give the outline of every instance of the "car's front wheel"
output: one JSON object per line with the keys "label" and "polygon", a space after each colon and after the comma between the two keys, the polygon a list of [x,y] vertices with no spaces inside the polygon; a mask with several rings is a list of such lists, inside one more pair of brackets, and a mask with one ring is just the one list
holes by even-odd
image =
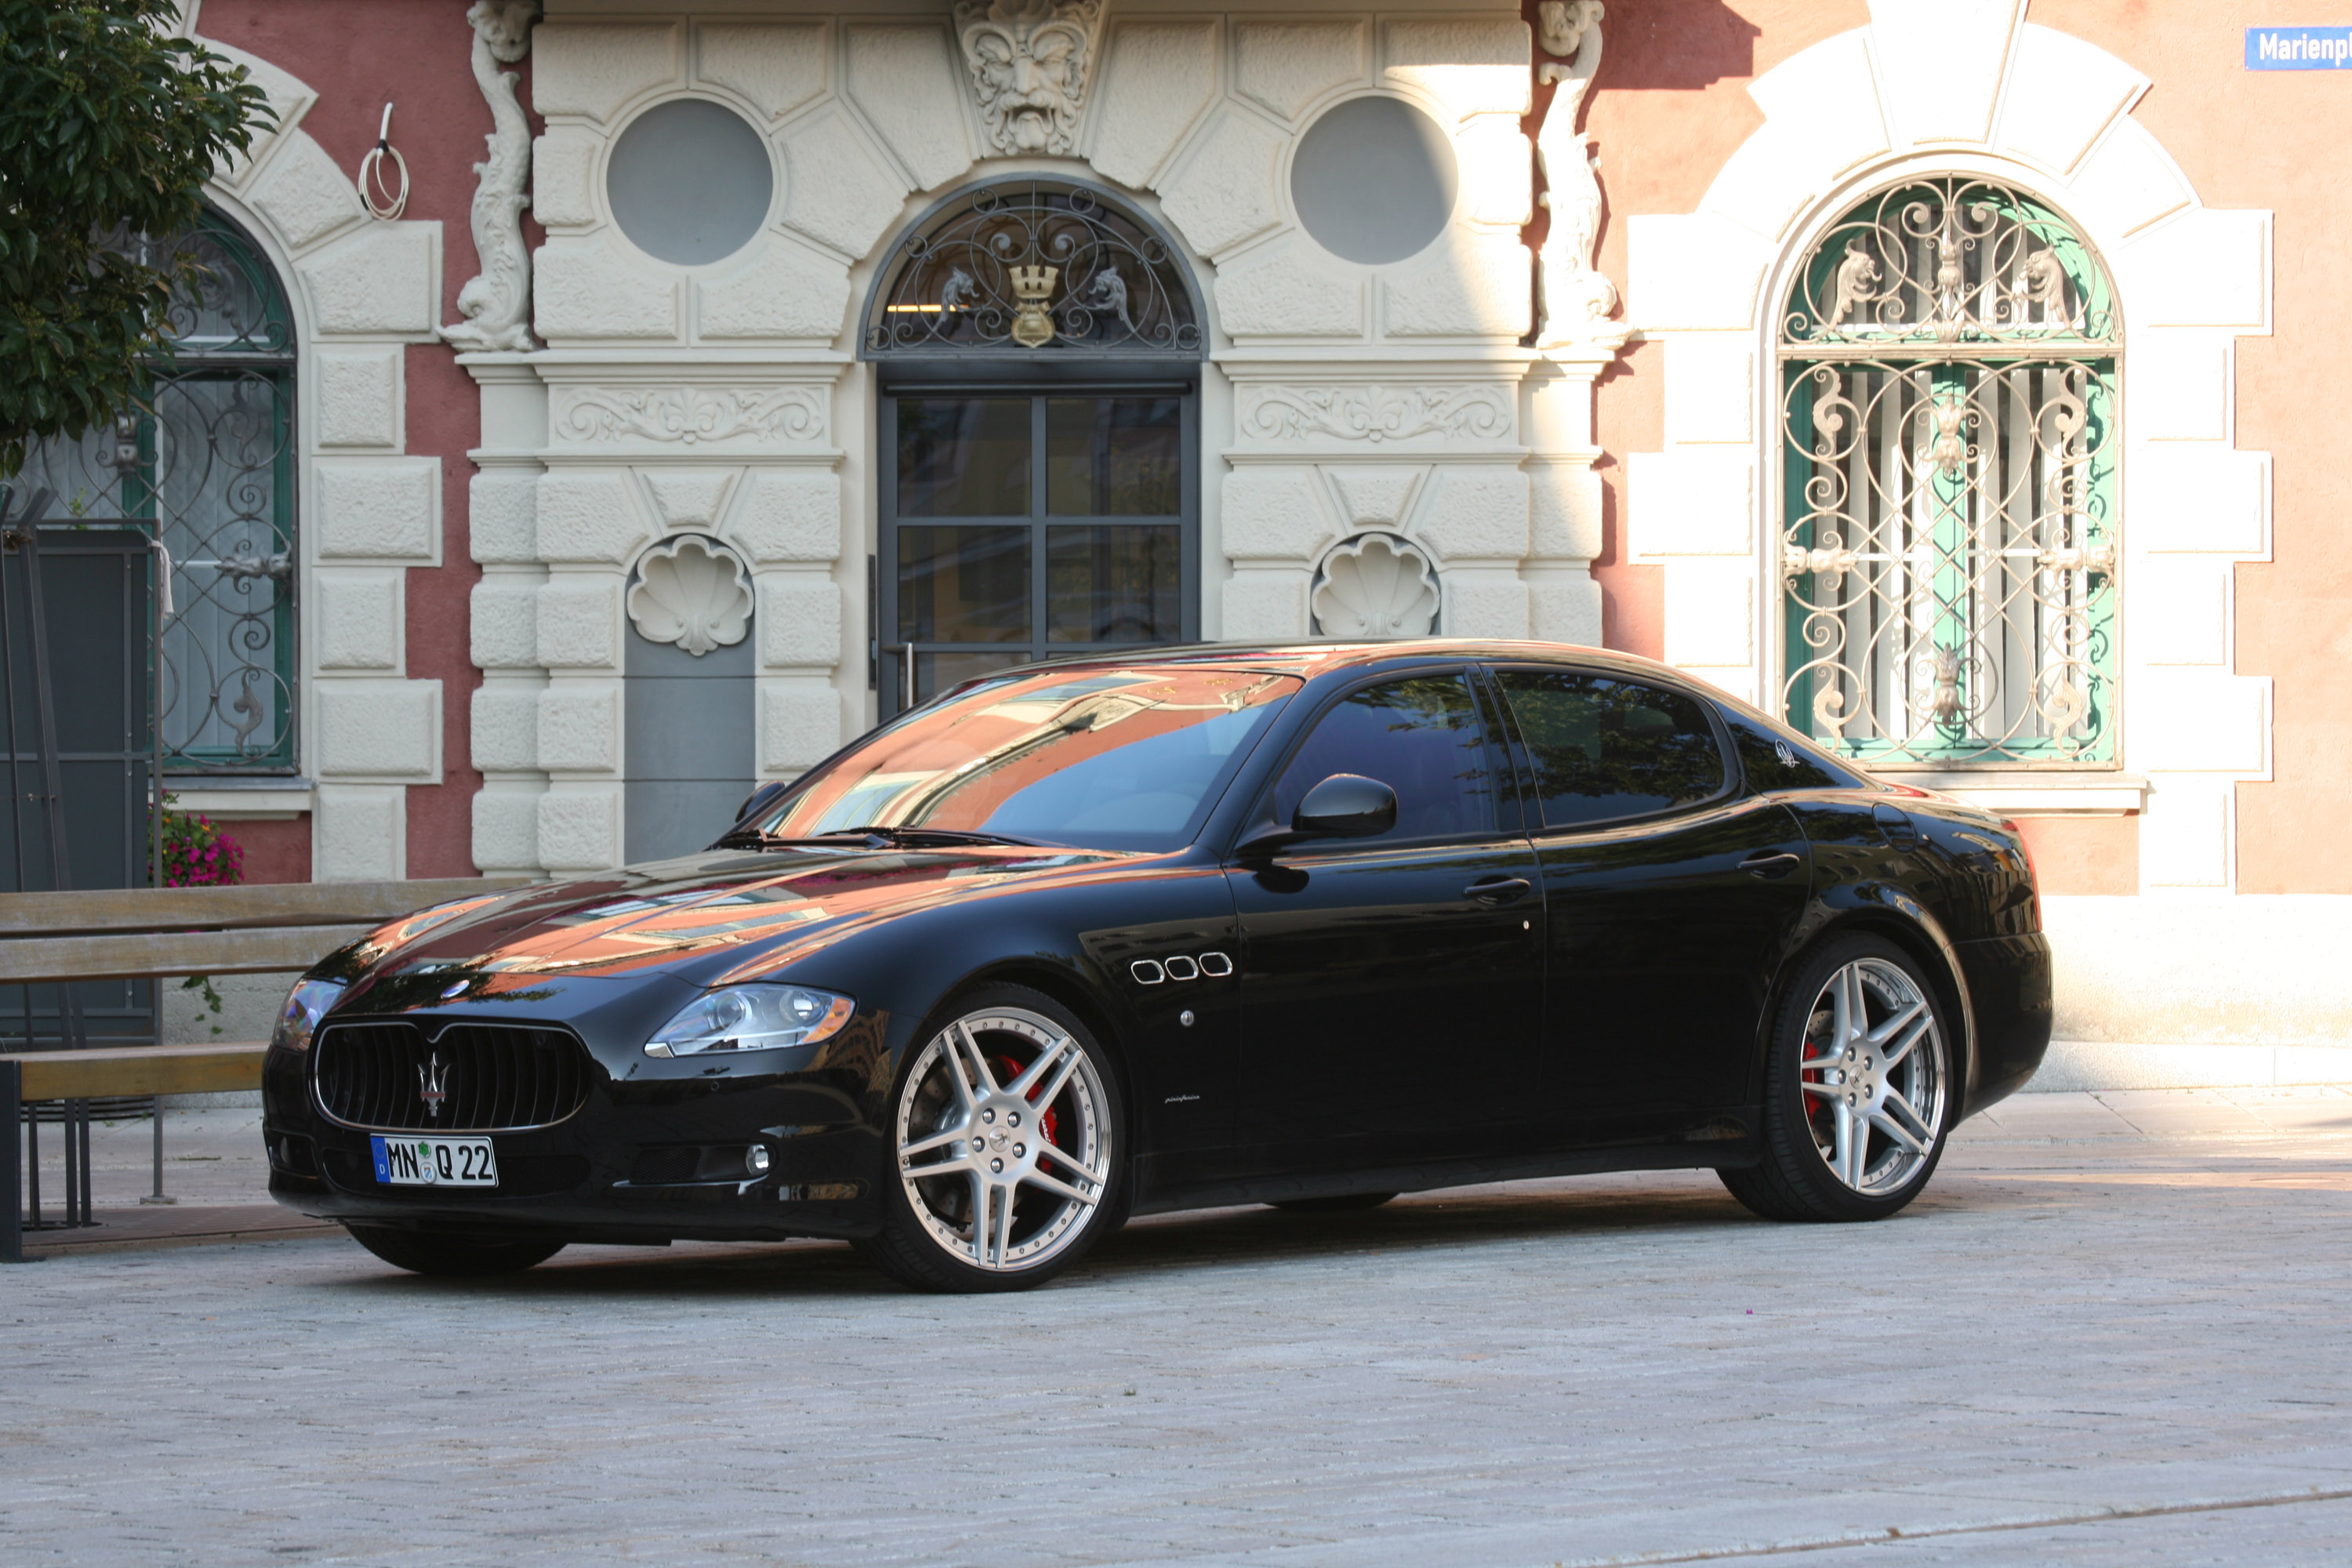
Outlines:
{"label": "car's front wheel", "polygon": [[1762,1161],[1755,1167],[1718,1173],[1733,1196],[1767,1218],[1801,1221],[1870,1221],[1897,1213],[1923,1189],[1941,1155],[1951,1100],[1951,1058],[1943,1011],[1935,989],[1914,959],[1885,940],[1857,935],[1826,942],[1802,965],[1783,1000],[1767,1054]]}
{"label": "car's front wheel", "polygon": [[898,1079],[892,1122],[895,1179],[885,1186],[885,1226],[859,1247],[878,1267],[908,1285],[940,1291],[990,1291],[1034,1287],[1070,1267],[1097,1237],[1118,1227],[1126,1202],[1125,1160],[1116,1075],[1101,1045],[1078,1017],[1050,997],[1024,987],[999,984],[971,993],[955,1002],[945,1023],[911,1053]]}
{"label": "car's front wheel", "polygon": [[426,1275],[476,1277],[520,1272],[546,1260],[567,1245],[562,1237],[534,1236],[491,1236],[411,1230],[354,1224],[346,1227],[353,1238],[376,1257],[401,1268]]}

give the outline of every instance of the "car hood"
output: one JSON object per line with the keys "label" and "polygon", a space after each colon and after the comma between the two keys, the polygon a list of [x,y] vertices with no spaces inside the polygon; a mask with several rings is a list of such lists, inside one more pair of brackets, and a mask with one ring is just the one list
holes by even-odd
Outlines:
{"label": "car hood", "polygon": [[321,967],[342,977],[429,974],[446,984],[466,980],[481,998],[549,976],[624,977],[657,970],[686,971],[701,984],[756,977],[864,926],[955,900],[991,896],[1044,881],[1088,878],[1151,857],[1105,851],[989,846],[933,849],[873,849],[824,846],[761,850],[721,850],[446,903],[387,923]]}

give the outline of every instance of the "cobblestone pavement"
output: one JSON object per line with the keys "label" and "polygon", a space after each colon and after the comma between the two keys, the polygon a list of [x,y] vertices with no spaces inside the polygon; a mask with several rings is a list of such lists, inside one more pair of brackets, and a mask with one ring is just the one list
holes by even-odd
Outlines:
{"label": "cobblestone pavement", "polygon": [[1352,1217],[1236,1210],[1139,1221],[1058,1287],[1016,1298],[928,1299],[893,1289],[838,1247],[575,1248],[524,1278],[486,1284],[424,1280],[390,1271],[341,1238],[68,1256],[0,1275],[0,1563],[1514,1563],[1731,1561],[1793,1550],[1816,1564],[2314,1563],[2352,1561],[2352,1094],[2316,1090],[2020,1096],[1960,1131],[1931,1191],[1900,1219],[1870,1227],[1788,1227],[1752,1221],[1701,1173],[1594,1177],[1430,1194]]}

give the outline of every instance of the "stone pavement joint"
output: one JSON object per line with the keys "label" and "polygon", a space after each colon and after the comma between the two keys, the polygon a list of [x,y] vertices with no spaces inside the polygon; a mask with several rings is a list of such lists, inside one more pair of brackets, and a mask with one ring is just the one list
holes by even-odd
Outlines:
{"label": "stone pavement joint", "polygon": [[1641,1568],[1704,1562],[1734,1562],[1765,1557],[1904,1543],[1948,1541],[1959,1537],[2062,1530],[2075,1526],[2102,1525],[2352,1500],[2352,1489],[2309,1491],[2236,1500],[2202,1501],[2159,1507],[2105,1510],[2063,1516],[1906,1530],[1893,1527],[1864,1533],[1786,1541],[1758,1548],[1737,1547],[1717,1551],[1566,1560],[1554,1568]]}

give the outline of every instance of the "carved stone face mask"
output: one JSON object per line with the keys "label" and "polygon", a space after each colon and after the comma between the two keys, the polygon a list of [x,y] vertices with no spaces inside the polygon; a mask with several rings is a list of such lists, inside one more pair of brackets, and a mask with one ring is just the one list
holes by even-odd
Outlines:
{"label": "carved stone face mask", "polygon": [[1063,153],[1072,149],[1084,93],[1093,33],[1100,14],[1100,0],[1002,0],[986,6],[970,0],[958,10],[963,44],[991,142],[998,153]]}

